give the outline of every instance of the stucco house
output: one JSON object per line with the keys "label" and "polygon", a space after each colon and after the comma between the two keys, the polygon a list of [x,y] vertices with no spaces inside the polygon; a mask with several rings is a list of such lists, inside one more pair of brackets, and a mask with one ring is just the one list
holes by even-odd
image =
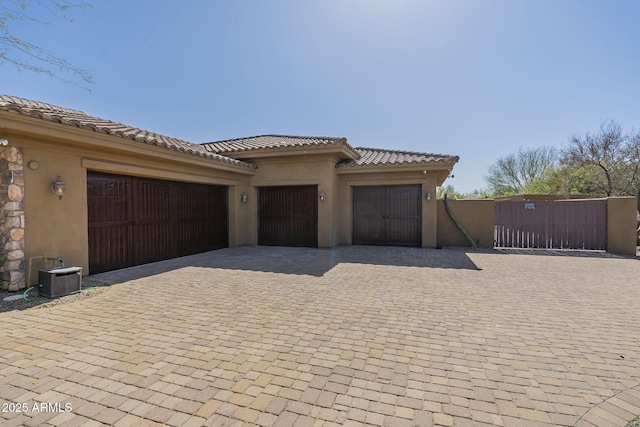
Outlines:
{"label": "stucco house", "polygon": [[338,245],[363,244],[432,247],[437,246],[437,218],[436,187],[442,184],[458,160],[457,156],[353,147],[344,138],[268,135],[196,144],[107,120],[80,111],[0,94],[0,202],[3,214],[0,229],[2,288],[16,290],[35,283],[36,274],[26,283],[30,260],[38,256],[61,257],[67,265],[82,266],[85,275],[221,248],[245,245],[275,245],[329,248]]}

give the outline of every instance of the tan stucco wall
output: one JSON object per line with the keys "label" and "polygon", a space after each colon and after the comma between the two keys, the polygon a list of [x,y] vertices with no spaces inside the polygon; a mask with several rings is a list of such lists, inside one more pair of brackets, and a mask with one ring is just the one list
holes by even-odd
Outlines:
{"label": "tan stucco wall", "polygon": [[636,247],[637,201],[636,197],[611,197],[607,199],[607,251],[611,253],[636,256]]}
{"label": "tan stucco wall", "polygon": [[[24,148],[25,167],[24,173],[25,181],[25,257],[28,269],[30,258],[40,256],[61,257],[66,265],[82,267],[85,275],[88,271],[88,260],[87,243],[88,239],[86,189],[86,170],[81,165],[81,157],[42,151]],[[50,190],[50,185],[59,174],[67,186],[63,199],[59,200]],[[37,272],[44,264],[44,260],[33,260],[28,286],[35,284],[37,279]],[[32,169],[36,162],[39,167]]]}
{"label": "tan stucco wall", "polygon": [[[477,200],[463,199],[465,200],[448,200],[449,206],[453,214],[478,246],[483,247],[493,247],[494,239],[494,203],[493,199]],[[470,243],[446,212],[444,200],[438,200],[438,246],[444,247],[451,246],[472,247]]]}
{"label": "tan stucco wall", "polygon": [[[421,200],[422,204],[422,247],[427,248],[435,248],[437,245],[437,231],[438,225],[436,193],[436,181],[435,177],[428,176],[422,184]],[[429,193],[430,200],[427,200],[426,194]]]}

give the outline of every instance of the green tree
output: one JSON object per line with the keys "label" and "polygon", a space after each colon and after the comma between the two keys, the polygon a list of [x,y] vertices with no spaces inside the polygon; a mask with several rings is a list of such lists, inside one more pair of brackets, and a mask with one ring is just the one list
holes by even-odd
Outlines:
{"label": "green tree", "polygon": [[476,189],[471,192],[467,193],[461,193],[456,190],[452,185],[438,187],[436,197],[438,199],[444,199],[445,193],[448,199],[477,199],[490,198],[491,196],[486,190],[480,189],[481,190]]}
{"label": "green tree", "polygon": [[508,155],[497,160],[489,169],[489,174],[484,178],[488,185],[488,191],[494,196],[510,195],[528,193],[543,193],[556,192],[552,179],[557,166],[558,158],[557,151],[552,147],[540,147],[536,148],[520,148],[517,153]]}
{"label": "green tree", "polygon": [[460,199],[465,197],[460,193],[459,192],[458,193],[452,185],[445,185],[447,186],[442,186],[438,187],[436,197],[438,199],[444,199],[445,193],[447,197],[449,199]]}
{"label": "green tree", "polygon": [[600,131],[594,134],[588,133],[583,136],[572,136],[568,148],[563,151],[561,159],[561,165],[566,168],[573,168],[572,185],[576,185],[593,193],[602,193],[608,196],[630,195],[634,196],[638,195],[640,188],[640,133],[623,132],[620,126],[612,119],[600,125]]}
{"label": "green tree", "polygon": [[63,81],[73,83],[72,79],[80,79],[84,84],[85,90],[93,81],[91,74],[87,71],[71,63],[64,58],[38,45],[33,41],[25,40],[14,33],[12,24],[18,21],[29,22],[38,25],[48,25],[48,23],[35,18],[36,9],[45,10],[49,16],[55,19],[71,22],[70,12],[75,9],[82,9],[90,6],[89,4],[63,0],[0,0],[0,64],[11,64],[22,70],[45,74]]}

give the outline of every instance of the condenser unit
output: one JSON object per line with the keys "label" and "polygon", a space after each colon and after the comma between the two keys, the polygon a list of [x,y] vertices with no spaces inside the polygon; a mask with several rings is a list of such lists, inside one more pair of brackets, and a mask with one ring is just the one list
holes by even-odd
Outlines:
{"label": "condenser unit", "polygon": [[39,271],[39,295],[51,298],[64,296],[80,292],[82,280],[82,267],[62,267],[58,268],[43,269]]}

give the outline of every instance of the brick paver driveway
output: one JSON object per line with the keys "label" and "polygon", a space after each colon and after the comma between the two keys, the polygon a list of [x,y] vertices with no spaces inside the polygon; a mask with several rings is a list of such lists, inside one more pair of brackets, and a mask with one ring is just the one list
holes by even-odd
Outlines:
{"label": "brick paver driveway", "polygon": [[97,297],[48,308],[0,314],[0,425],[15,425],[301,425],[412,425],[431,426],[502,425],[506,426],[571,425],[622,426],[640,414],[640,264],[638,259],[579,253],[473,251],[354,247],[325,250],[259,247],[228,249],[101,275],[89,279],[119,282]]}

